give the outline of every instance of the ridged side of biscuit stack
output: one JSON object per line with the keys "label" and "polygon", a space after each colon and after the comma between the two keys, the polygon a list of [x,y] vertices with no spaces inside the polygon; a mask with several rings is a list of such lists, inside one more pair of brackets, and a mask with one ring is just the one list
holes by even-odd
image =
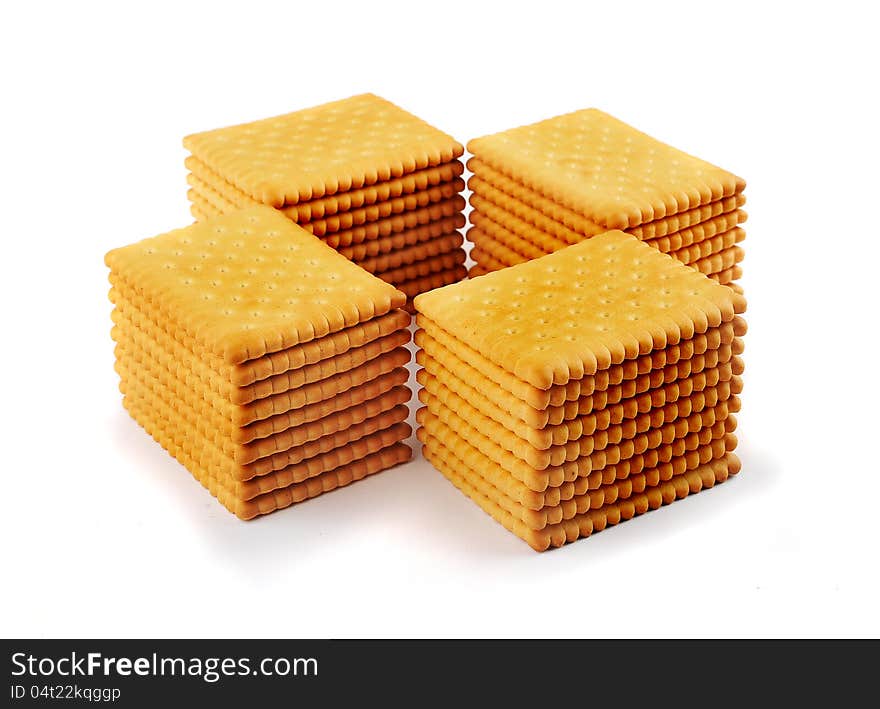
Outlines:
{"label": "ridged side of biscuit stack", "polygon": [[611,229],[623,230],[723,284],[731,285],[738,293],[742,270],[745,211],[744,181],[733,174],[665,144],[596,109],[587,109],[470,141],[467,146],[473,157],[466,163],[473,174],[469,180],[471,211],[468,239],[474,243],[471,255],[476,264],[469,273],[474,277],[551,253]]}
{"label": "ridged side of biscuit stack", "polygon": [[540,258],[417,297],[418,395],[423,405],[417,415],[424,456],[488,514],[539,551],[570,542],[723,481],[740,470],[734,433],[741,389],[744,297],[621,231],[611,231]]}
{"label": "ridged side of biscuit stack", "polygon": [[263,203],[276,208],[300,226],[380,278],[392,284],[411,297],[426,290],[461,280],[466,274],[460,229],[464,226],[462,145],[446,134],[382,98],[366,94],[285,115],[188,136],[183,144],[192,153],[186,160],[192,214],[198,221]]}
{"label": "ridged side of biscuit stack", "polygon": [[116,365],[125,408],[138,423],[192,473],[223,505],[242,519],[250,519],[330,491],[409,459],[408,376],[410,315],[403,310],[406,295],[356,266],[272,208],[258,205],[108,252]]}

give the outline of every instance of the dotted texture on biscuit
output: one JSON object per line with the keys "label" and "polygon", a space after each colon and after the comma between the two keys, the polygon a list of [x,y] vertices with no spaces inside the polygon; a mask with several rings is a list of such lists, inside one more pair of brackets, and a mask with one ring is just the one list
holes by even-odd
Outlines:
{"label": "dotted texture on biscuit", "polygon": [[414,307],[454,337],[472,347],[489,360],[541,390],[594,374],[599,370],[677,342],[727,322],[746,308],[744,298],[623,232],[609,232],[544,257],[417,297]]}
{"label": "dotted texture on biscuit", "polygon": [[364,271],[271,208],[255,207],[180,229],[109,252],[104,260],[114,274],[150,302],[154,309],[185,330],[190,337],[232,365],[318,338],[386,313],[405,304],[405,296],[390,285]]}
{"label": "dotted texture on biscuit", "polygon": [[731,173],[663,143],[596,109],[587,109],[469,141],[468,150],[481,161],[550,199],[609,229],[624,229],[736,194],[744,190],[745,182]]}
{"label": "dotted texture on biscuit", "polygon": [[280,116],[188,136],[183,143],[202,163],[254,199],[278,207],[370,185],[455,159],[463,154],[463,147],[450,136],[384,99],[371,94],[365,94]]}

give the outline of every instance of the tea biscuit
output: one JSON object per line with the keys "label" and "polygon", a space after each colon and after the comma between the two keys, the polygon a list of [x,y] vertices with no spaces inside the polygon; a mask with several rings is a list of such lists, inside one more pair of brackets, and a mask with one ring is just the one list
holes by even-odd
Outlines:
{"label": "tea biscuit", "polygon": [[689,265],[702,273],[707,274],[719,273],[733,267],[739,263],[744,259],[745,252],[740,246],[734,246],[720,252],[693,262]]}
{"label": "tea biscuit", "polygon": [[232,477],[236,479],[247,480],[281,470],[288,466],[298,464],[306,460],[354,442],[372,434],[394,428],[408,418],[409,410],[406,405],[401,404],[361,422],[284,451],[258,459],[241,467],[241,473]]}
{"label": "tea biscuit", "polygon": [[675,251],[669,253],[673,258],[689,265],[701,259],[726,250],[743,241],[745,237],[745,232],[742,228],[734,227],[734,228]]}
{"label": "tea biscuit", "polygon": [[411,459],[411,448],[401,443],[392,445],[357,461],[306,480],[256,497],[247,501],[239,499],[226,478],[214,472],[216,468],[205,464],[189,450],[186,435],[177,431],[166,422],[156,418],[154,414],[125,397],[123,404],[135,420],[197,479],[222,504],[238,517],[245,520],[280,509],[319,495],[394,466]]}
{"label": "tea biscuit", "polygon": [[354,227],[425,207],[447,200],[459,194],[464,188],[464,182],[460,177],[454,180],[428,189],[356,209],[319,219],[301,223],[302,228],[317,236],[348,230]]}
{"label": "tea biscuit", "polygon": [[529,261],[547,254],[531,256],[521,254],[502,243],[483,233],[479,229],[475,228],[468,232],[468,238],[475,245],[472,249],[472,257],[476,262],[484,263],[488,266],[495,266],[508,267]]}
{"label": "tea biscuit", "polygon": [[[117,349],[130,347],[128,354],[137,358],[139,366],[154,369],[167,379],[169,385],[183,397],[185,389],[198,392],[226,424],[234,436],[242,436],[242,430],[256,431],[260,426],[248,426],[255,422],[321,402],[379,377],[407,364],[411,356],[409,350],[401,346],[372,358],[358,365],[293,389],[282,390],[241,404],[232,401],[231,390],[218,385],[219,379],[194,356],[182,348],[167,350],[143,332],[137,334],[139,345],[128,341],[129,333],[125,328],[111,333],[118,343]],[[301,414],[293,413],[287,417],[294,419]]]}
{"label": "tea biscuit", "polygon": [[[620,404],[630,409],[637,406],[641,412],[653,405],[662,406],[670,393],[687,396],[681,393],[691,387],[696,391],[733,380],[734,393],[741,393],[742,382],[733,372],[734,368],[741,369],[741,359],[731,363],[732,356],[728,345],[725,362],[718,364],[718,351],[713,351],[708,361],[715,365],[707,367],[707,355],[699,355],[661,369],[651,371],[557,407],[550,407],[540,410],[532,408],[525,402],[510,395],[464,362],[449,359],[441,353],[442,361],[434,358],[424,350],[416,352],[416,360],[428,373],[455,393],[472,402],[486,398],[494,408],[477,407],[503,424],[510,418],[516,421],[515,426],[541,430],[560,425]],[[496,418],[493,414],[496,408],[501,410],[503,418]],[[475,398],[471,400],[471,390],[476,390]]]}
{"label": "tea biscuit", "polygon": [[463,211],[466,205],[464,198],[460,194],[450,198],[422,208],[416,209],[341,231],[329,233],[322,237],[323,242],[334,248],[349,246],[362,243],[368,240],[386,237],[453,216]]}
{"label": "tea biscuit", "polygon": [[576,244],[585,240],[585,236],[569,229],[562,224],[532,209],[532,219],[537,223],[529,223],[518,214],[508,210],[484,198],[478,193],[472,192],[468,200],[474,211],[479,212],[506,229],[529,241],[540,244],[542,239],[545,234],[568,245]]}
{"label": "tea biscuit", "polygon": [[453,251],[427,258],[393,269],[376,273],[376,276],[393,284],[402,283],[429,276],[434,273],[447,271],[462,266],[466,259],[466,253],[460,248]]}
{"label": "tea biscuit", "polygon": [[[669,385],[656,397],[667,402],[651,408],[651,396],[645,396],[641,402],[629,400],[557,425],[538,429],[528,426],[506,412],[476,390],[459,381],[459,389],[463,389],[467,398],[441,382],[430,371],[423,369],[417,373],[417,380],[426,392],[442,404],[453,407],[460,401],[465,401],[481,414],[493,420],[536,451],[560,450],[571,442],[579,442],[588,437],[600,438],[616,426],[623,426],[621,436],[629,438],[635,435],[719,405],[732,399],[734,389],[741,391],[741,384],[738,379],[709,386],[705,375],[696,375],[676,385]],[[518,446],[519,442],[510,444]]]}
{"label": "tea biscuit", "polygon": [[647,355],[614,366],[591,377],[544,389],[540,389],[523,381],[502,367],[495,364],[444,330],[420,312],[417,316],[417,324],[422,331],[417,330],[413,338],[419,347],[423,347],[427,336],[435,340],[459,359],[467,362],[502,388],[537,409],[545,409],[550,406],[561,406],[567,401],[575,400],[655,369],[659,369],[697,355],[706,354],[725,345],[730,345],[733,354],[738,355],[743,353],[743,344],[741,338],[747,330],[744,319],[737,317],[731,322]]}
{"label": "tea biscuit", "polygon": [[417,437],[424,444],[428,438],[435,439],[465,460],[478,464],[479,469],[502,483],[506,493],[525,507],[536,510],[562,502],[622,479],[633,473],[668,463],[677,458],[698,456],[704,463],[709,451],[734,450],[737,444],[736,436],[727,429],[736,429],[736,421],[732,416],[709,427],[668,443],[651,440],[644,434],[625,444],[615,445],[560,467],[536,471],[480,433],[465,437],[424,408],[417,411],[418,428]]}
{"label": "tea biscuit", "polygon": [[456,284],[435,293],[422,294],[414,301],[417,310],[500,366],[541,390],[591,375],[602,369],[684,340],[730,320],[745,310],[745,299],[695,271],[622,232],[608,232],[558,252],[475,280]]}
{"label": "tea biscuit", "polygon": [[[457,231],[453,233],[387,253],[357,261],[358,265],[371,273],[375,274],[392,270],[407,265],[459,251],[464,254],[462,249],[463,237]],[[401,279],[387,278],[391,282]],[[465,261],[463,258],[455,264]]]}
{"label": "tea biscuit", "polygon": [[[313,423],[318,421],[325,434],[339,429],[335,427],[346,408],[366,404],[361,411],[365,418],[387,410],[410,399],[411,391],[405,386],[408,379],[407,369],[400,367],[336,395],[291,411],[262,420],[243,428],[235,427],[217,407],[217,400],[212,396],[181,385],[163,370],[150,366],[148,359],[141,358],[141,353],[128,351],[121,343],[116,349],[117,360],[114,366],[120,377],[120,390],[126,395],[132,385],[137,385],[145,395],[158,397],[170,406],[177,402],[176,411],[190,422],[194,429],[202,433],[238,462],[244,464],[287,448],[280,444],[293,439],[304,442],[303,431],[313,432],[319,430]],[[375,402],[379,409],[368,402]]]}
{"label": "tea biscuit", "polygon": [[[497,199],[492,200],[492,196],[499,192],[542,213],[578,233],[589,236],[604,232],[607,228],[553,201],[526,187],[521,183],[494,170],[476,157],[471,157],[467,163],[468,168],[474,173],[467,183],[470,189],[488,198],[498,204],[504,204]],[[662,236],[737,209],[745,205],[745,198],[742,193],[641,225],[627,230],[640,238],[649,238],[653,236]]]}
{"label": "tea biscuit", "polygon": [[[469,215],[469,220],[472,225],[497,240],[509,245],[514,245],[519,253],[525,254],[532,253],[543,255],[566,248],[569,244],[546,233],[536,229],[529,230],[524,236],[509,229],[495,221],[480,211],[472,210]],[[535,254],[534,258],[541,257]]]}
{"label": "tea biscuit", "polygon": [[457,487],[504,527],[525,541],[536,551],[542,551],[587,537],[594,533],[643,513],[713,486],[739,471],[740,465],[738,458],[733,454],[649,488],[626,499],[618,501],[539,530],[531,529],[472,485],[463,474],[467,469],[466,465],[452,456],[445,459],[426,446],[423,450],[423,456]]}
{"label": "tea biscuit", "polygon": [[742,288],[737,289],[733,283],[733,281],[740,279],[743,272],[741,267],[737,265],[730,268],[720,271],[716,273],[708,274],[709,277],[723,285],[731,287],[735,293],[742,295]]}
{"label": "tea biscuit", "polygon": [[320,362],[345,353],[352,349],[366,345],[397,332],[407,331],[411,318],[409,314],[399,309],[393,310],[387,314],[314,340],[235,365],[229,365],[219,357],[203,350],[193,338],[189,338],[181,329],[163,325],[161,320],[157,321],[146,314],[148,303],[135,292],[128,289],[111,273],[110,280],[113,287],[108,295],[116,307],[111,317],[116,321],[121,316],[128,318],[136,327],[171,338],[197,357],[200,363],[216,372],[220,383],[230,382],[233,386],[244,387],[257,381]]}
{"label": "tea biscuit", "polygon": [[187,197],[191,203],[190,212],[195,219],[197,223],[206,221],[223,216],[223,213],[210,204],[207,200],[193,190],[187,190]]}
{"label": "tea biscuit", "polygon": [[[484,211],[471,211],[470,220],[475,226],[468,234],[468,238],[480,248],[476,256],[494,271],[551,253],[567,247],[568,243],[545,233],[493,208],[484,207]],[[741,210],[737,210],[667,236],[653,240],[645,240],[647,244],[666,252],[692,245],[729,230],[746,220],[747,214]],[[504,222],[504,226],[494,219]]]}
{"label": "tea biscuit", "polygon": [[[193,384],[197,387],[204,383],[208,388],[236,405],[249,404],[253,401],[307,385],[353,369],[404,346],[411,340],[408,330],[398,330],[390,334],[345,352],[302,367],[269,377],[245,386],[234,386],[229,379],[210,369],[196,358],[192,360],[192,364],[202,381]],[[123,307],[116,307],[111,316],[120,333],[118,339],[123,339],[147,353],[155,353],[157,347],[163,350],[161,357],[170,356],[178,361],[191,360],[193,353],[144,318],[139,318]]]}
{"label": "tea biscuit", "polygon": [[[254,439],[246,443],[237,442],[220,432],[206,409],[190,398],[174,397],[167,386],[149,374],[129,366],[125,359],[116,362],[116,370],[120,375],[120,391],[131,399],[140,401],[152,409],[161,410],[166,418],[185,430],[190,438],[207,441],[228,461],[228,471],[237,479],[246,479],[255,476],[257,467],[248,465],[262,458],[270,457],[343,430],[388,412],[398,415],[395,408],[406,404],[411,397],[411,391],[404,384],[388,387],[386,381],[370,390],[352,390],[327,403],[323,411],[315,411],[295,427],[280,428],[277,433]],[[401,368],[400,373],[406,374],[406,370]]]}
{"label": "tea biscuit", "polygon": [[444,409],[458,412],[462,418],[473,423],[472,427],[480,430],[497,443],[536,470],[559,466],[634,437],[650,430],[659,432],[664,443],[713,425],[716,421],[725,419],[728,415],[739,411],[740,402],[738,397],[733,396],[711,408],[706,408],[683,417],[666,420],[665,415],[658,426],[652,428],[649,417],[625,421],[598,432],[593,435],[570,441],[563,445],[554,445],[547,449],[540,450],[479,411],[463,399],[447,390],[439,397],[424,388],[418,391],[418,398],[433,414],[442,418]]}
{"label": "tea biscuit", "polygon": [[612,385],[609,379],[599,382],[607,386],[570,401],[565,401],[560,405],[538,409],[507,391],[468,363],[460,359],[420,329],[417,343],[421,349],[416,352],[416,362],[423,367],[433,365],[432,373],[438,376],[438,368],[467,382],[505,411],[530,426],[537,428],[560,423],[620,401],[693,375],[714,370],[717,374],[708,374],[710,378],[717,376],[719,381],[728,381],[743,371],[742,359],[733,355],[731,344],[645,372],[617,367],[605,371],[613,374],[617,383]]}
{"label": "tea biscuit", "polygon": [[298,464],[288,466],[282,469],[247,481],[234,483],[237,496],[246,501],[278,489],[313,478],[338,467],[352,463],[407,439],[412,433],[411,427],[403,421],[390,428],[384,429],[361,439],[339,447],[317,457],[309,458]]}
{"label": "tea biscuit", "polygon": [[[744,240],[745,232],[735,226],[740,214],[736,212],[658,240],[649,240],[644,242],[667,253],[677,260],[689,265],[700,259],[730,247]],[[498,238],[475,226],[468,231],[468,238],[479,249],[478,254],[481,260],[485,259],[487,264],[506,267],[546,255],[540,248],[515,235],[510,234],[511,238]],[[679,246],[677,251],[663,251],[669,245]],[[694,239],[697,229],[702,238]],[[496,229],[496,233],[503,234],[503,231]]]}
{"label": "tea biscuit", "polygon": [[[286,207],[280,209],[295,222],[302,223],[384,201],[432,187],[442,183],[449,182],[462,175],[464,167],[460,161],[456,160],[447,163],[417,171],[401,177],[362,188],[336,194]],[[211,170],[194,156],[188,156],[185,160],[186,168],[203,183],[239,207],[250,206],[257,202],[220,176]]]}
{"label": "tea biscuit", "polygon": [[494,169],[521,182],[527,187],[609,229],[626,229],[722,199],[742,192],[746,183],[731,173],[667,145],[596,109],[586,109],[493,135],[470,140],[468,151]]}
{"label": "tea biscuit", "polygon": [[438,238],[457,233],[456,230],[464,226],[466,221],[464,215],[456,212],[453,216],[442,218],[433,222],[384,237],[372,239],[356,244],[338,247],[336,251],[359,264],[363,261],[380,255],[389,253]]}
{"label": "tea biscuit", "polygon": [[463,147],[451,137],[389,102],[371,94],[365,94],[276,117],[187,136],[182,143],[190,152],[211,170],[257,201],[276,207],[295,204],[393,179],[420,170],[452,161],[463,154]]}
{"label": "tea biscuit", "polygon": [[156,311],[175,322],[206,349],[235,364],[321,337],[386,313],[405,304],[405,296],[385,282],[370,275],[298,227],[271,208],[257,207],[181,229],[108,252],[104,261],[117,276],[154,305]]}
{"label": "tea biscuit", "polygon": [[468,278],[476,278],[492,271],[484,267],[477,263],[476,263],[468,270]]}
{"label": "tea biscuit", "polygon": [[427,448],[449,463],[456,461],[462,464],[461,474],[472,486],[523,523],[530,529],[540,530],[563,521],[627,498],[718,459],[725,457],[728,453],[723,439],[715,442],[714,446],[679,457],[654,467],[631,470],[627,463],[612,467],[623,468],[622,475],[613,474],[615,479],[594,489],[576,493],[554,505],[548,505],[536,510],[522,504],[516,498],[518,488],[511,489],[511,478],[505,475],[473,448],[465,448],[466,442],[459,440],[461,446],[449,448],[430,435],[419,435],[420,439]]}
{"label": "tea biscuit", "polygon": [[242,209],[251,208],[258,205],[259,203],[251,201],[247,204],[241,206],[230,201],[221,195],[200,182],[192,174],[188,174],[186,179],[190,187],[187,192],[187,197],[191,203],[203,206],[207,205],[215,213],[219,215],[227,214]]}

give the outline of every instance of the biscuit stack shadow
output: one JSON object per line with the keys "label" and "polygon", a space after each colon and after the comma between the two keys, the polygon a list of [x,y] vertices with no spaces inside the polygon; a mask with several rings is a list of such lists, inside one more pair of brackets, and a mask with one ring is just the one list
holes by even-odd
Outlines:
{"label": "biscuit stack shadow", "polygon": [[460,228],[464,226],[463,165],[459,160],[464,148],[451,137],[391,103],[373,95],[367,94],[273,118],[188,136],[183,144],[193,154],[186,159],[192,215],[201,220],[257,204],[271,205],[372,274],[392,284],[412,298],[419,293],[463,279],[466,273]]}
{"label": "biscuit stack shadow", "polygon": [[559,546],[713,485],[738,472],[734,414],[739,407],[744,297],[619,231],[612,231],[548,256],[422,295],[416,300],[420,401],[418,434],[426,458],[487,513],[538,551]]}
{"label": "biscuit stack shadow", "polygon": [[475,244],[470,254],[476,263],[469,273],[473,277],[536,258],[612,229],[621,229],[741,293],[737,281],[742,275],[743,250],[739,245],[746,235],[740,225],[746,220],[743,180],[726,171],[665,144],[596,109],[588,109],[469,141],[468,150],[474,155],[467,163],[473,174],[469,181],[472,225],[466,237]]}
{"label": "biscuit stack shadow", "polygon": [[402,442],[412,433],[407,423],[409,314],[402,310],[406,295],[357,267],[274,210],[257,206],[108,252],[116,360],[124,405],[134,419],[196,477],[223,505],[244,520],[311,498],[409,459],[412,451]]}

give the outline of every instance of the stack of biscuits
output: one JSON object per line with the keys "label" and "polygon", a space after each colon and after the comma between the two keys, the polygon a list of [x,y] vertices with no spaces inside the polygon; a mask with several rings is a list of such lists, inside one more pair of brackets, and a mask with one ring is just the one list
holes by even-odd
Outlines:
{"label": "stack of biscuits", "polygon": [[469,275],[477,276],[548,254],[612,229],[623,230],[741,293],[738,284],[744,252],[738,244],[744,239],[744,181],[730,173],[654,139],[599,110],[587,109],[470,141],[467,146],[473,157],[468,160],[472,226],[467,235],[474,245],[470,254],[476,263]]}
{"label": "stack of biscuits", "polygon": [[419,296],[416,300],[420,401],[418,434],[426,458],[486,512],[538,551],[558,546],[716,484],[739,471],[734,432],[739,404],[744,301],[741,295],[621,231],[610,231],[546,256]]}
{"label": "stack of biscuits", "polygon": [[212,219],[108,252],[105,260],[110,269],[116,363],[124,405],[134,419],[181,463],[231,512],[245,520],[311,498],[410,459],[408,415],[409,314],[401,309],[407,296],[356,266],[272,208],[260,206]]}
{"label": "stack of biscuits", "polygon": [[270,205],[365,269],[410,296],[463,279],[466,274],[460,229],[464,224],[463,165],[459,160],[464,148],[451,137],[384,99],[367,94],[276,117],[188,136],[183,144],[192,154],[186,159],[192,215],[201,220],[257,204]]}

